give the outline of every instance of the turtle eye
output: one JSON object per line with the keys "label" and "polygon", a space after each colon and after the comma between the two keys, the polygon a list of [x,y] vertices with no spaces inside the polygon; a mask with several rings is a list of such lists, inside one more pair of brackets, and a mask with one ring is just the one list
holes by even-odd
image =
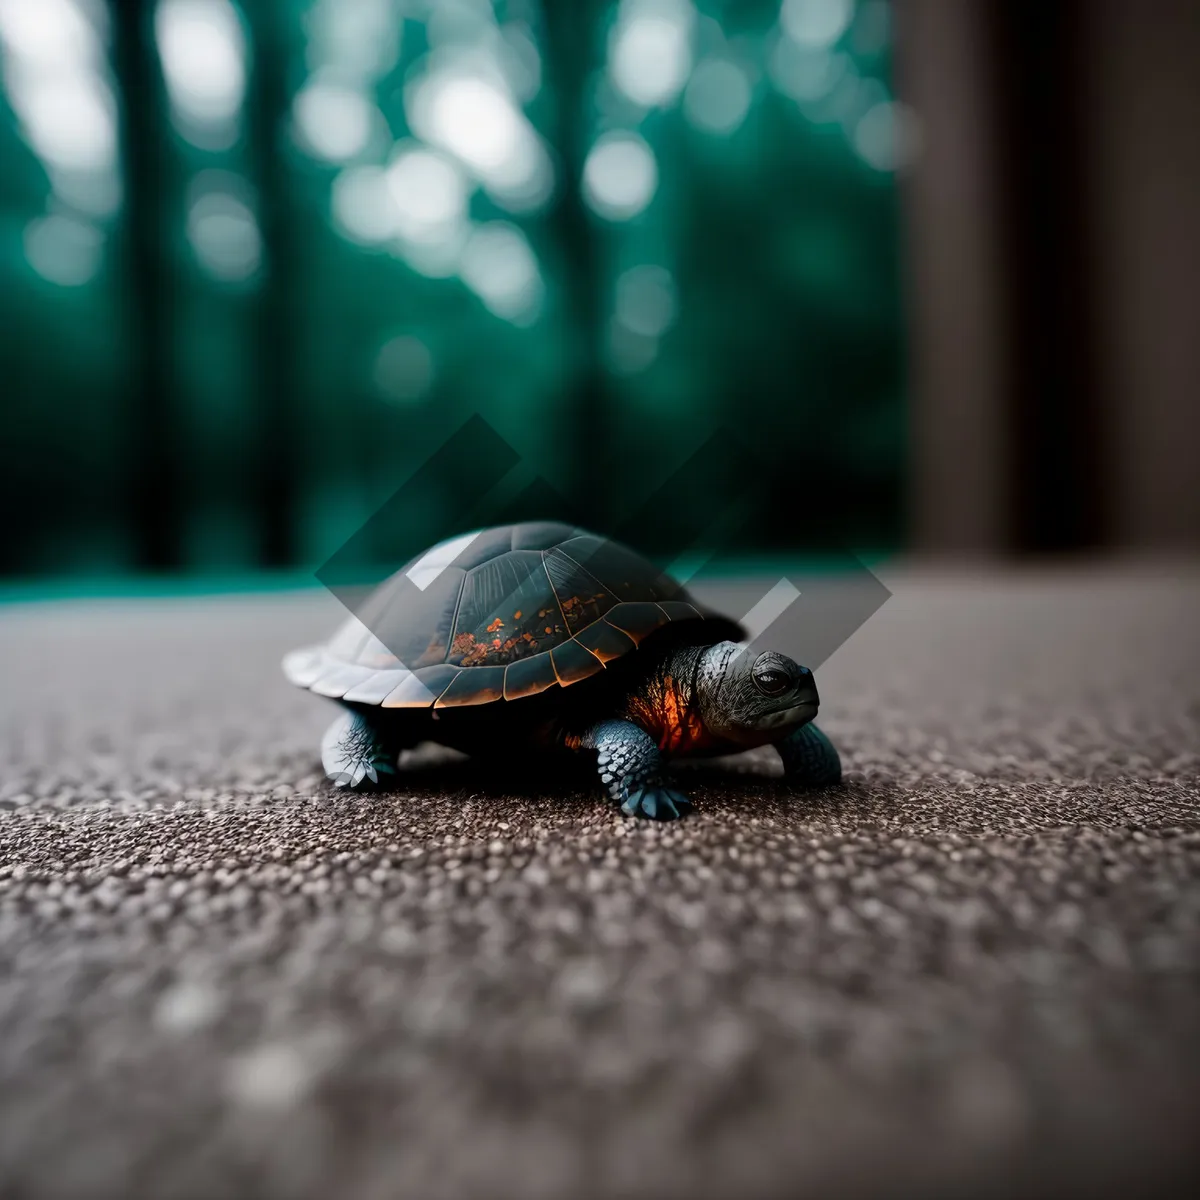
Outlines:
{"label": "turtle eye", "polygon": [[790,678],[785,672],[774,667],[766,667],[755,671],[753,677],[756,685],[760,691],[767,695],[773,696],[781,694],[790,686]]}

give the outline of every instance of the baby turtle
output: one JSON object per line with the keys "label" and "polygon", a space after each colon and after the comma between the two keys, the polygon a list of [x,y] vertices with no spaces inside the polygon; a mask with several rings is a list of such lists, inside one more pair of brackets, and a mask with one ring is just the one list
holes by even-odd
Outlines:
{"label": "baby turtle", "polygon": [[288,680],[345,706],[322,740],[323,765],[330,780],[360,790],[395,784],[400,751],[428,740],[471,754],[511,755],[559,749],[593,755],[601,783],[626,814],[673,820],[689,808],[689,800],[662,775],[665,758],[720,755],[770,743],[781,753],[787,779],[803,787],[836,783],[842,775],[837,751],[811,722],[819,706],[813,673],[778,652],[746,653],[740,625],[703,607],[645,558],[616,542],[565,524],[537,522],[491,528],[441,542],[383,582],[326,645],[294,651],[282,661]]}

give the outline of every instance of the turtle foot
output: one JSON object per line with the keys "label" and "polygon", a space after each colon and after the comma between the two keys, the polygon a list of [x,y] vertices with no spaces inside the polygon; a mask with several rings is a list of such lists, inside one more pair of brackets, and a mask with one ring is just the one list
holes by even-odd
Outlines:
{"label": "turtle foot", "polygon": [[647,784],[630,790],[620,809],[627,815],[644,817],[662,821],[678,819],[691,811],[692,803],[685,794],[675,789],[659,785]]}
{"label": "turtle foot", "polygon": [[391,785],[397,773],[398,753],[380,739],[378,732],[357,713],[347,712],[336,719],[326,732],[321,745],[322,761],[327,779],[337,787],[363,792],[382,790]]}
{"label": "turtle foot", "polygon": [[838,752],[826,735],[814,725],[809,724],[794,730],[776,745],[785,767],[785,783],[794,788],[815,788],[835,785],[842,780],[842,768]]}

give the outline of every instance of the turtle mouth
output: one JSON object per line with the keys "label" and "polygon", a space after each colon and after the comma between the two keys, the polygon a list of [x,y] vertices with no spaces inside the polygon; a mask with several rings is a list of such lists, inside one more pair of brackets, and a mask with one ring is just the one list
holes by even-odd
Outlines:
{"label": "turtle mouth", "polygon": [[798,727],[813,720],[817,714],[819,706],[815,700],[810,701],[806,700],[777,711],[766,714],[758,721],[758,728],[765,730]]}

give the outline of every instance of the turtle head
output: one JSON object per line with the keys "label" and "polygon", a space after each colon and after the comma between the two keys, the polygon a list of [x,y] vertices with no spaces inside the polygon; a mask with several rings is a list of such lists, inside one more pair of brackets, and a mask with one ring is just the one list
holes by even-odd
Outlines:
{"label": "turtle head", "polygon": [[812,672],[784,655],[773,651],[756,653],[737,643],[725,641],[707,648],[700,659],[696,676],[696,696],[702,721],[712,734],[741,745],[752,746],[774,741],[789,730],[805,724],[814,718],[818,710],[819,698]]}

